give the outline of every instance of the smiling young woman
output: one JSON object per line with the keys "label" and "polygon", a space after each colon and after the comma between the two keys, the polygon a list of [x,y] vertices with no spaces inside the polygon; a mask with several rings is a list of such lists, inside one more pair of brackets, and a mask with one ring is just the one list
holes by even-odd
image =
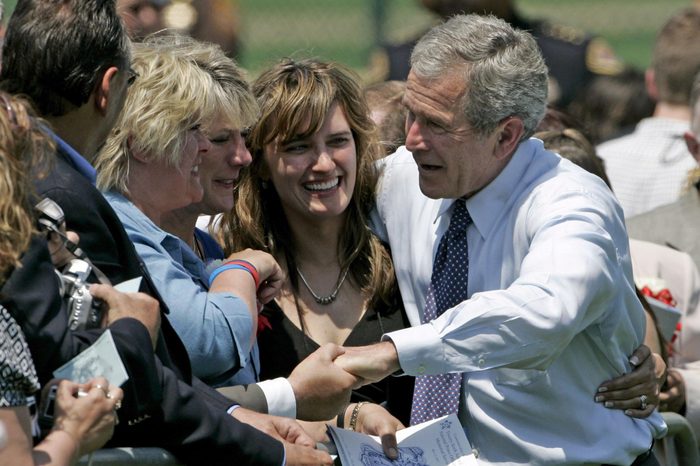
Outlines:
{"label": "smiling young woman", "polygon": [[[283,60],[262,74],[252,87],[262,111],[259,120],[251,129],[249,143],[254,162],[242,174],[236,197],[235,209],[223,217],[221,236],[228,252],[253,247],[270,252],[285,270],[287,277],[280,297],[266,306],[261,313],[270,323],[258,336],[261,355],[261,374],[264,379],[288,375],[299,361],[325,343],[354,346],[378,341],[384,332],[408,326],[401,303],[389,253],[368,228],[368,214],[373,204],[376,176],[374,163],[381,155],[381,147],[376,139],[376,131],[356,77],[338,64],[313,60]],[[412,393],[412,379],[396,378],[356,390],[352,400],[388,401],[389,410],[399,418],[407,419]]]}

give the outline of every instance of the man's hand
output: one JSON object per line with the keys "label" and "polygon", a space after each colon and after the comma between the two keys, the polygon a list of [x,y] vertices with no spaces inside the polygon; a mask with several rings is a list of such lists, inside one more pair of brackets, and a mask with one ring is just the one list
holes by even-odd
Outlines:
{"label": "man's hand", "polygon": [[384,378],[400,369],[397,351],[393,343],[389,341],[385,341],[377,344],[360,347],[345,347],[345,353],[338,357],[335,361],[335,363],[350,373],[362,379],[360,385],[376,382]]}
{"label": "man's hand", "polygon": [[330,456],[327,452],[293,444],[284,444],[286,456],[286,466],[313,466],[324,465],[329,466],[333,464],[333,462]]}
{"label": "man's hand", "polygon": [[[395,460],[398,456],[398,452],[396,436],[396,431],[404,428],[403,424],[380,405],[373,403],[367,403],[361,405],[357,413],[357,417],[355,426],[355,430],[366,434],[380,437],[384,453],[390,459]],[[347,426],[349,422],[348,418],[351,414],[352,410],[348,409],[346,413],[345,425]]]}
{"label": "man's hand", "polygon": [[680,413],[686,402],[686,396],[685,383],[681,373],[671,368],[668,372],[665,388],[659,395],[659,410]]}
{"label": "man's hand", "polygon": [[258,413],[244,408],[236,408],[231,415],[240,421],[244,422],[269,435],[283,442],[285,450],[287,466],[332,465],[332,460],[327,452],[320,451],[315,449],[315,443],[297,422],[292,419]]}
{"label": "man's hand", "polygon": [[316,442],[305,432],[298,422],[292,419],[264,414],[249,410],[245,408],[239,407],[233,411],[231,415],[240,421],[250,425],[270,436],[284,442],[310,447],[314,447]]}
{"label": "man's hand", "polygon": [[[605,407],[613,409],[624,409],[626,414],[632,417],[641,418],[648,417],[659,404],[659,398],[660,388],[663,384],[666,377],[666,366],[660,355],[653,353],[647,346],[643,345],[637,348],[630,359],[631,364],[636,367],[632,372],[602,383],[599,387],[594,401],[603,403]],[[642,409],[642,396],[646,396],[646,407]]]}
{"label": "man's hand", "polygon": [[300,362],[288,378],[295,395],[297,406],[297,418],[309,421],[321,421],[334,418],[339,411],[350,402],[351,389],[358,385],[358,378],[346,372],[333,362],[333,361],[345,351],[336,345],[326,344]]}
{"label": "man's hand", "polygon": [[60,269],[69,263],[75,256],[67,247],[65,240],[65,238],[74,244],[78,244],[79,240],[79,237],[77,233],[73,231],[65,231],[65,224],[61,224],[60,231],[65,236],[61,238],[61,234],[52,231],[48,236],[48,246],[51,257],[51,260],[55,268]]}
{"label": "man's hand", "polygon": [[153,347],[155,350],[159,332],[161,319],[159,305],[158,301],[151,297],[143,293],[123,293],[118,291],[109,285],[101,284],[94,284],[90,286],[90,293],[95,297],[103,300],[108,306],[108,310],[104,318],[103,325],[108,326],[119,319],[126,318],[133,318],[139,321],[145,326],[149,333]]}

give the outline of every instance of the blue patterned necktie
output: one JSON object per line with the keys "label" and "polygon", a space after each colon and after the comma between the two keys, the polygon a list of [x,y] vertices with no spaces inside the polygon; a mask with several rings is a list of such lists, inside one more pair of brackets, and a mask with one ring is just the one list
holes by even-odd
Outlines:
{"label": "blue patterned necktie", "polygon": [[[424,323],[430,322],[447,310],[467,299],[468,269],[467,227],[472,221],[467,210],[465,201],[460,199],[455,202],[449,228],[440,240],[434,263],[424,316]],[[431,420],[441,416],[457,412],[461,390],[462,373],[449,373],[437,375],[420,376],[416,378],[410,424],[413,425]]]}

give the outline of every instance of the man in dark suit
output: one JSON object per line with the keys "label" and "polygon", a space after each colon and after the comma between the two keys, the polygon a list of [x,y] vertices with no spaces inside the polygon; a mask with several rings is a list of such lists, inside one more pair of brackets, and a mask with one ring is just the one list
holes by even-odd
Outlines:
{"label": "man in dark suit", "polygon": [[[20,0],[9,24],[3,51],[2,87],[8,91],[27,95],[54,130],[58,150],[47,175],[37,183],[38,194],[53,198],[65,211],[67,228],[80,234],[82,248],[114,283],[139,276],[143,276],[142,290],[160,300],[162,328],[153,351],[148,333],[138,319],[128,318],[111,323],[110,329],[130,377],[124,388],[125,396],[121,422],[112,441],[113,446],[157,446],[170,450],[183,462],[199,465],[204,458],[208,464],[266,464],[275,465],[309,463],[329,464],[330,457],[307,446],[311,441],[294,421],[253,413],[240,407],[229,416],[233,403],[192,376],[188,358],[184,346],[168,323],[167,312],[116,215],[93,185],[94,171],[89,161],[103,143],[121,110],[128,84],[138,77],[130,69],[129,43],[115,9],[114,0]],[[102,330],[69,333],[44,240],[36,239],[23,259],[23,266],[15,271],[2,290],[3,299],[18,318],[26,335],[42,381],[46,381],[53,369],[74,356],[97,338]],[[234,418],[242,419],[275,436],[277,440]],[[137,318],[142,310],[137,307],[123,310]]]}

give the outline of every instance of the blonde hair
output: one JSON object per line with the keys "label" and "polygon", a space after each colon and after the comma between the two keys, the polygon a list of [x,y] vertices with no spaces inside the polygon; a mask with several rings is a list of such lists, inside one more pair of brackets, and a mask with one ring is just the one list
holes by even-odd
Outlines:
{"label": "blonde hair", "polygon": [[217,116],[220,106],[216,94],[211,90],[217,87],[212,76],[199,66],[191,56],[179,52],[177,47],[155,36],[139,44],[134,44],[132,66],[139,76],[128,91],[123,111],[95,162],[98,173],[97,186],[103,190],[113,189],[128,194],[127,182],[131,151],[138,151],[174,166],[180,163],[187,130],[197,125],[207,123]]}
{"label": "blonde hair", "polygon": [[23,252],[28,248],[31,237],[34,232],[35,220],[30,202],[30,195],[32,191],[31,178],[42,174],[38,172],[44,168],[49,155],[54,149],[53,140],[42,130],[28,102],[0,91],[0,282],[4,281],[6,274],[13,268],[19,265],[19,260]]}
{"label": "blonde hair", "polygon": [[285,59],[264,72],[254,83],[253,90],[261,109],[261,116],[249,134],[249,147],[254,158],[251,166],[243,172],[234,196],[236,201],[233,212],[224,214],[220,237],[228,253],[248,247],[265,250],[286,261],[290,281],[294,290],[298,291],[295,250],[292,236],[277,193],[273,185],[263,186],[261,174],[265,169],[263,153],[265,146],[274,141],[281,142],[296,137],[307,137],[320,129],[332,105],[336,103],[342,108],[350,126],[357,152],[357,176],[353,195],[349,205],[338,253],[341,269],[349,268],[351,278],[372,301],[395,305],[396,285],[392,262],[386,250],[368,228],[368,214],[374,203],[374,194],[377,178],[374,161],[381,156],[382,150],[377,140],[376,131],[356,76],[349,70],[338,64],[313,60],[296,60]]}
{"label": "blonde hair", "polygon": [[233,128],[244,129],[254,124],[258,116],[259,109],[248,82],[246,74],[231,58],[227,57],[219,45],[196,40],[188,36],[167,32],[148,37],[147,42],[162,51],[169,50],[181,57],[191,60],[201,69],[212,77],[214,84],[210,90],[214,103],[213,107],[218,109],[218,113],[226,117]]}

